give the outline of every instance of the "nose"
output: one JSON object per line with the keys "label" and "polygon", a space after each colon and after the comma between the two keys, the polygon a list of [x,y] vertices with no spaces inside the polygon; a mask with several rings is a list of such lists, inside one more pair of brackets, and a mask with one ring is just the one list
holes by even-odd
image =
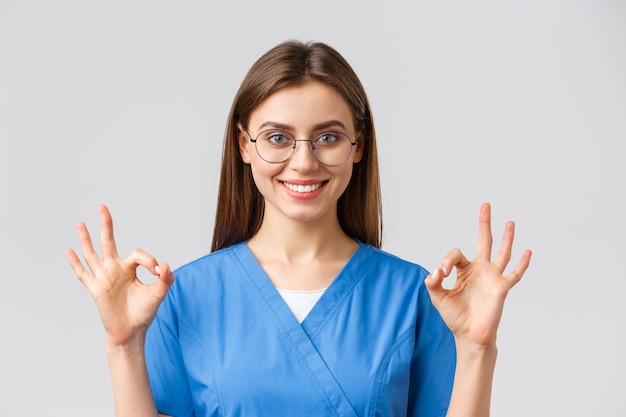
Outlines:
{"label": "nose", "polygon": [[313,152],[313,142],[310,140],[298,139],[296,142],[296,148],[293,154],[289,160],[292,169],[305,172],[314,170],[319,167],[319,163]]}

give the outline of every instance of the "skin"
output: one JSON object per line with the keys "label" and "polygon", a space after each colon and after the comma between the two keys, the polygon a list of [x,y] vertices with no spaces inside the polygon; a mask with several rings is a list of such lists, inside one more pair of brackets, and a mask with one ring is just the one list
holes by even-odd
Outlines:
{"label": "skin", "polygon": [[[326,288],[358,247],[355,241],[343,233],[337,217],[337,201],[349,182],[353,164],[360,161],[362,148],[354,148],[348,162],[336,167],[328,167],[317,162],[305,142],[300,142],[292,158],[282,164],[270,164],[259,158],[254,147],[240,125],[240,151],[243,161],[251,165],[255,181],[265,200],[266,209],[260,230],[249,242],[249,246],[277,288],[304,290]],[[475,258],[469,261],[458,248],[449,252],[425,282],[433,303],[454,335],[457,351],[457,365],[448,416],[488,416],[493,376],[497,354],[496,335],[506,297],[511,288],[521,279],[530,262],[531,252],[525,251],[516,267],[508,274],[503,274],[510,261],[515,227],[513,222],[507,222],[499,252],[492,261],[491,206],[487,202],[480,208],[478,242]],[[111,214],[106,206],[99,206],[101,232],[100,236],[101,256],[94,249],[91,237],[84,223],[78,223],[77,228],[86,268],[72,248],[66,252],[71,267],[94,299],[106,332],[106,347],[113,386],[116,416],[157,416],[146,369],[144,350],[146,332],[175,277],[167,264],[138,249],[123,259],[119,257],[115,243]],[[248,128],[254,136],[264,124],[271,122],[286,125],[297,138],[309,139],[320,133],[318,124],[337,120],[352,139],[363,140],[354,128],[349,107],[335,91],[320,83],[313,82],[297,87],[288,87],[278,91],[258,106],[252,114]],[[324,183],[314,197],[305,199],[285,188],[284,182]],[[148,286],[140,282],[135,272],[143,266],[158,278]],[[445,289],[441,283],[456,270],[456,280],[452,289]]]}
{"label": "skin", "polygon": [[[491,230],[491,205],[485,202],[481,207],[479,217],[479,234],[475,258],[470,262],[459,249],[452,249],[443,259],[439,267],[426,279],[425,283],[434,305],[453,334],[456,341],[457,363],[452,394],[447,416],[490,416],[491,392],[497,354],[496,338],[506,296],[513,286],[518,283],[529,266],[531,255],[531,250],[525,250],[519,262],[510,274],[504,275],[504,271],[510,261],[515,229],[514,222],[507,222],[500,250],[495,259],[491,260],[493,241]],[[443,279],[450,276],[452,269],[456,269],[456,280],[452,289],[448,290],[442,286]]]}
{"label": "skin", "polygon": [[[250,164],[255,182],[265,201],[265,211],[261,228],[250,240],[248,245],[276,287],[291,290],[313,290],[326,288],[357,249],[359,245],[342,231],[337,214],[337,202],[347,187],[351,177],[354,163],[358,163],[362,156],[362,145],[356,145],[346,162],[338,166],[327,166],[318,162],[306,142],[298,142],[296,150],[291,158],[281,164],[271,164],[261,159],[248,136],[240,125],[240,153],[244,162]],[[312,82],[303,85],[281,89],[269,97],[252,112],[248,128],[253,136],[270,125],[279,124],[298,138],[313,138],[321,133],[329,131],[340,131],[357,140],[363,140],[354,128],[352,114],[349,106],[335,90],[322,83]],[[285,182],[293,184],[322,184],[314,193],[294,193],[285,186]]]}
{"label": "skin", "polygon": [[[158,416],[151,390],[145,362],[144,347],[147,328],[154,318],[159,305],[175,279],[167,263],[158,264],[155,258],[141,250],[137,249],[124,259],[119,258],[114,238],[112,218],[107,206],[99,206],[101,232],[100,241],[102,256],[98,255],[93,246],[91,237],[84,223],[77,223],[77,230],[82,249],[84,259],[89,269],[85,268],[77,255],[71,248],[66,253],[71,266],[79,279],[90,293],[95,302],[106,333],[106,349],[112,381],[115,403],[116,417],[132,416]],[[150,285],[142,284],[136,273],[138,267],[144,267],[156,276],[157,280]]]}

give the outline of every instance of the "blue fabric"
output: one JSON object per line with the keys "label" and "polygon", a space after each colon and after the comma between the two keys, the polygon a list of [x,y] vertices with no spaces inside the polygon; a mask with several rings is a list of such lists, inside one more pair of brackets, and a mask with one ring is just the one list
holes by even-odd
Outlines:
{"label": "blue fabric", "polygon": [[246,245],[242,243],[208,255],[176,270],[177,278],[148,332],[146,344],[146,361],[158,411],[173,416],[346,416],[412,416],[429,417],[445,415],[451,392],[455,366],[455,349],[453,337],[432,305],[423,282],[428,273],[422,268],[363,243],[300,325]]}

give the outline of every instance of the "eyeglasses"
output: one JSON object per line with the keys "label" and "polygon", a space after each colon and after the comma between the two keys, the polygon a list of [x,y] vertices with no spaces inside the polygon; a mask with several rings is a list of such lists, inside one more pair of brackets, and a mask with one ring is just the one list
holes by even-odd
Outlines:
{"label": "eyeglasses", "polygon": [[319,135],[313,139],[296,139],[293,135],[286,131],[277,129],[269,129],[259,133],[254,140],[246,129],[250,141],[254,143],[258,154],[265,162],[276,164],[287,161],[295,153],[297,142],[304,141],[309,142],[309,146],[318,162],[328,166],[337,166],[347,161],[357,141],[352,142],[350,138],[345,134],[340,132],[326,132]]}

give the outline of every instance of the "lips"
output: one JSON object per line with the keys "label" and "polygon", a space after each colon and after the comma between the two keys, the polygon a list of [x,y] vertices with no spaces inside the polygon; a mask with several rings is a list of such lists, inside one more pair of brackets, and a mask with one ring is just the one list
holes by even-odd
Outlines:
{"label": "lips", "polygon": [[314,183],[310,184],[295,184],[284,182],[281,183],[288,189],[293,192],[302,193],[310,193],[318,189],[323,186],[325,182]]}

